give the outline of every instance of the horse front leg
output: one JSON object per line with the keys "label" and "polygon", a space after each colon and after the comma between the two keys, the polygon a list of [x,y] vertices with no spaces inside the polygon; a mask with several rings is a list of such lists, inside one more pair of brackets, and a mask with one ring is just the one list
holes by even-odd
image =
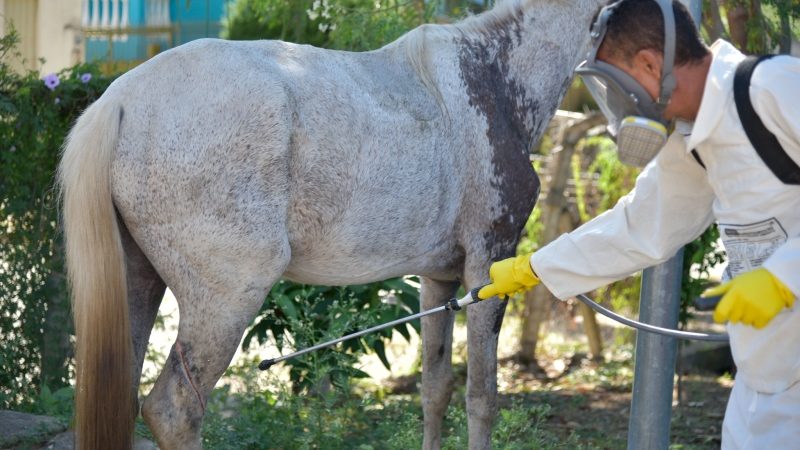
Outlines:
{"label": "horse front leg", "polygon": [[[470,450],[491,449],[492,429],[497,411],[497,354],[498,338],[507,303],[496,298],[491,298],[469,306],[467,310],[468,321],[467,325],[468,339],[468,369],[466,402],[467,406],[469,446]],[[469,259],[466,264],[464,279],[466,288],[471,289],[487,282],[488,261],[474,261],[471,265]]]}
{"label": "horse front leg", "polygon": [[[422,402],[424,418],[424,426],[423,449],[434,450],[441,448],[442,424],[453,389],[452,358],[452,346],[454,314],[440,313],[427,316],[421,319],[423,368],[422,373]],[[442,305],[456,293],[460,283],[438,281],[421,276],[421,305],[423,310],[431,309]]]}

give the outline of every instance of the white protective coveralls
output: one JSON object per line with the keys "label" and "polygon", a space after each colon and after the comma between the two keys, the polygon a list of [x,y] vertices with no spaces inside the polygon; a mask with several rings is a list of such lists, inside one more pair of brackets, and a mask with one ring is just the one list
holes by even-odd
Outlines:
{"label": "white protective coveralls", "polygon": [[[732,277],[763,265],[796,295],[800,294],[800,186],[785,185],[770,171],[750,143],[740,123],[733,96],[733,79],[736,66],[745,56],[727,42],[717,41],[711,48],[713,58],[695,123],[679,125],[659,154],[640,174],[633,191],[619,201],[616,206],[574,231],[560,237],[531,256],[531,265],[543,284],[560,300],[586,292],[671,258],[679,248],[698,236],[716,219],[730,261],[726,275]],[[740,324],[728,324],[732,351],[738,371],[723,425],[723,448],[800,449],[800,301],[792,308],[781,311],[763,330]],[[750,93],[754,110],[793,160],[800,164],[800,59],[781,55],[759,63],[751,80]],[[689,152],[695,148],[708,170],[704,170]]]}

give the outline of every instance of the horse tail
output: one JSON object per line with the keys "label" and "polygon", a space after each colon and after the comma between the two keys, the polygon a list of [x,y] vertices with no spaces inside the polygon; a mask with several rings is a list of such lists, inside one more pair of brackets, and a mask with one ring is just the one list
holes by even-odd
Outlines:
{"label": "horse tail", "polygon": [[58,171],[57,180],[62,203],[68,277],[71,288],[76,340],[75,428],[77,449],[131,449],[136,404],[132,381],[132,341],[128,314],[126,274],[123,249],[111,187],[111,167],[117,144],[122,108],[114,99],[107,96],[96,102],[80,117],[68,136]]}

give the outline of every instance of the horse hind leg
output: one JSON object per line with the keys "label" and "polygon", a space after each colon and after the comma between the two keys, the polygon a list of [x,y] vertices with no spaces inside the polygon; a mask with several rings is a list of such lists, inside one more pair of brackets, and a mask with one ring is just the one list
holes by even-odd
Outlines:
{"label": "horse hind leg", "polygon": [[[195,267],[183,273],[196,273],[200,275],[182,279],[178,286],[172,287],[179,305],[180,317],[179,331],[161,373],[143,405],[143,416],[161,449],[201,449],[201,428],[208,397],[234,355],[245,330],[257,313],[273,283],[280,277],[288,264],[290,252],[288,242],[269,249],[255,247],[232,254],[223,260],[208,261],[208,267],[219,269],[224,266],[237,268],[232,272],[221,270],[199,270]],[[280,255],[272,260],[264,260],[264,255]],[[214,252],[203,252],[208,256]]]}
{"label": "horse hind leg", "polygon": [[120,218],[119,226],[125,257],[128,288],[128,296],[130,327],[133,345],[133,396],[138,399],[138,390],[144,361],[149,339],[166,287],[164,282],[134,240]]}
{"label": "horse hind leg", "polygon": [[[424,420],[424,426],[423,449],[437,449],[441,447],[442,424],[453,389],[452,360],[452,347],[454,314],[434,314],[422,318],[423,365],[422,378],[422,400]],[[442,282],[421,276],[421,302],[423,310],[434,308],[442,305],[455,294],[459,286],[458,282]]]}

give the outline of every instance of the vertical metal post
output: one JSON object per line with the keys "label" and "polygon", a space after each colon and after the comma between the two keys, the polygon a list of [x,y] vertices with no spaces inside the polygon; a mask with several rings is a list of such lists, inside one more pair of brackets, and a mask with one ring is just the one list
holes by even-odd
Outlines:
{"label": "vertical metal post", "polygon": [[[633,390],[628,435],[628,450],[666,450],[669,446],[673,386],[677,351],[677,339],[670,337],[637,331]],[[683,250],[681,249],[674,257],[661,265],[645,269],[642,278],[639,319],[643,322],[667,328],[676,328],[678,323]]]}
{"label": "vertical metal post", "polygon": [[[637,333],[633,390],[628,433],[628,450],[666,450],[669,446],[673,390],[677,348],[677,340],[674,338],[641,332]],[[643,273],[640,300],[640,321],[667,328],[677,328],[680,304],[680,293],[682,270],[683,248],[676,255],[663,264],[646,269]],[[702,6],[701,0],[679,0],[686,6],[698,27],[701,18]]]}

